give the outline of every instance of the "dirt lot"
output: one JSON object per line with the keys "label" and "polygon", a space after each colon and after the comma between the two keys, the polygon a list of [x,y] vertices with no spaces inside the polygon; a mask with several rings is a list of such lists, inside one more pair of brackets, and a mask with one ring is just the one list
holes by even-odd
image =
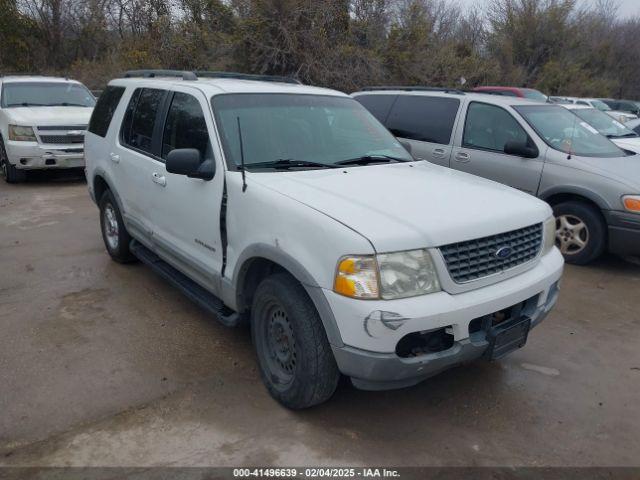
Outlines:
{"label": "dirt lot", "polygon": [[361,392],[344,383],[330,402],[307,412],[289,412],[272,401],[259,381],[248,331],[225,329],[142,265],[121,266],[112,262],[104,250],[98,227],[98,216],[81,179],[42,177],[20,186],[0,186],[0,465],[305,465],[309,464],[386,465],[603,465],[640,465],[640,266],[609,256],[592,267],[567,267],[560,303],[554,313],[530,335],[529,345],[498,364],[478,363],[454,369],[413,388],[388,392]]}

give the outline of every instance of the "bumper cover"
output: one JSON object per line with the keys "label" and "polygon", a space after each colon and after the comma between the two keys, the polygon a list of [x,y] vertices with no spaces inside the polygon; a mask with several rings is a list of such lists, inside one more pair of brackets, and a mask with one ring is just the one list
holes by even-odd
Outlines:
{"label": "bumper cover", "polygon": [[[413,385],[448,368],[482,357],[489,346],[486,330],[470,332],[470,323],[479,318],[524,302],[528,306],[523,311],[532,321],[531,328],[535,327],[546,317],[557,301],[559,290],[558,284],[562,273],[562,257],[555,248],[551,253],[540,259],[539,264],[530,271],[494,285],[458,295],[449,295],[444,306],[438,303],[438,297],[430,297],[428,303],[422,302],[423,317],[409,319],[399,327],[378,329],[377,339],[360,336],[360,345],[355,345],[356,338],[350,335],[349,327],[356,327],[355,318],[346,318],[339,314],[340,310],[332,309],[335,313],[345,344],[331,346],[341,373],[351,377],[355,386],[362,389],[375,390],[398,388]],[[434,330],[439,328],[448,328],[454,335],[453,345],[446,350],[412,357],[401,357],[396,354],[395,347],[401,337],[413,332]],[[368,344],[376,348],[367,348]],[[403,305],[407,310],[410,305]]]}
{"label": "bumper cover", "polygon": [[607,215],[607,219],[609,234],[609,252],[623,256],[640,256],[640,215],[626,212],[610,211]]}
{"label": "bumper cover", "polygon": [[33,142],[14,142],[10,141],[6,143],[7,155],[10,163],[18,169],[25,170],[50,169],[82,168],[85,166],[84,151],[83,145],[79,144],[61,145],[44,145]]}

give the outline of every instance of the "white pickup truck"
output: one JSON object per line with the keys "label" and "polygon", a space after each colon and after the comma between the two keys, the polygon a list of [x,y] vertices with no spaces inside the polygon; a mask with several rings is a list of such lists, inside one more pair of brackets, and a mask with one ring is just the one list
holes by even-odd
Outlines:
{"label": "white pickup truck", "polygon": [[110,82],[97,105],[85,140],[89,192],[99,206],[102,232],[108,253],[119,263],[139,258],[228,326],[249,320],[263,381],[274,398],[289,408],[304,408],[326,401],[335,391],[341,373],[350,377],[355,386],[366,389],[396,388],[414,384],[451,366],[477,358],[497,359],[525,344],[530,329],[539,324],[556,303],[564,259],[554,246],[555,224],[550,207],[534,197],[490,181],[417,160],[359,103],[340,92],[301,85],[289,79],[209,72],[135,71]]}

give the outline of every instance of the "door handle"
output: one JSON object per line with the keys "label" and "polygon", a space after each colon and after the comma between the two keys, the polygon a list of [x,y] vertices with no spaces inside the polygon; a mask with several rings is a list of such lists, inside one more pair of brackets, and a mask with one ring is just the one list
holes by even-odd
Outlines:
{"label": "door handle", "polygon": [[445,150],[441,148],[437,148],[432,151],[432,156],[435,158],[444,158],[445,154]]}
{"label": "door handle", "polygon": [[161,175],[156,172],[152,173],[152,178],[153,182],[163,187],[166,186],[166,177]]}
{"label": "door handle", "polygon": [[116,164],[120,162],[120,157],[119,155],[114,153],[110,153],[110,158],[112,162],[116,163]]}
{"label": "door handle", "polygon": [[458,152],[455,156],[455,160],[462,163],[466,163],[470,161],[470,156],[468,153],[464,152]]}

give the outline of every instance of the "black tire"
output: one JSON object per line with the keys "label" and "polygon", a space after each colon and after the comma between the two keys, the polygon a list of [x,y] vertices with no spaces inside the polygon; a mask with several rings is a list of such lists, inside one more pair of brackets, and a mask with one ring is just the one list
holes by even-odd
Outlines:
{"label": "black tire", "polygon": [[[607,242],[607,231],[605,222],[600,212],[595,208],[585,203],[578,201],[568,201],[555,205],[553,209],[557,224],[556,245],[560,248],[567,263],[578,265],[583,265],[593,262],[604,252]],[[577,240],[585,245],[581,246],[576,244]]]}
{"label": "black tire", "polygon": [[111,191],[107,189],[102,196],[99,203],[100,215],[100,225],[103,239],[106,249],[113,260],[119,263],[128,263],[136,260],[135,256],[130,252],[129,247],[131,241],[131,237],[126,230],[118,205]]}
{"label": "black tire", "polygon": [[262,379],[272,397],[286,407],[292,409],[303,409],[322,403],[329,399],[336,390],[340,375],[323,326],[315,307],[300,283],[286,273],[277,273],[262,281],[255,292],[251,313],[251,326],[252,338],[257,355]]}
{"label": "black tire", "polygon": [[0,170],[5,179],[6,183],[12,184],[24,182],[26,179],[26,171],[17,169],[14,165],[9,163],[3,139],[0,136]]}

